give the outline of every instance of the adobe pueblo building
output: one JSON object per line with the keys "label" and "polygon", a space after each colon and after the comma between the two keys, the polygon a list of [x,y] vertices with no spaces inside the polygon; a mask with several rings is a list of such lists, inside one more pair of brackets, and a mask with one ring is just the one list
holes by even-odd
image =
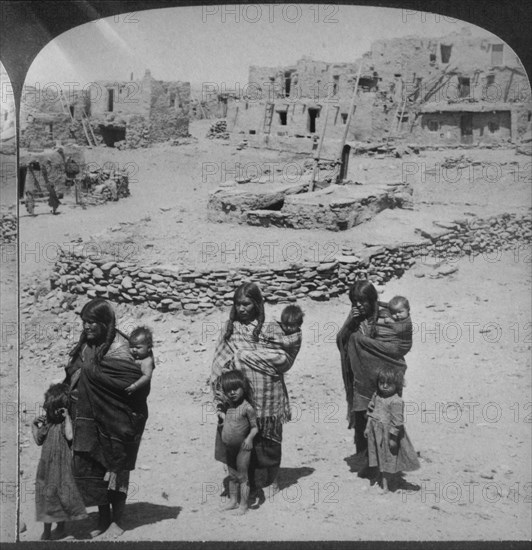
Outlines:
{"label": "adobe pueblo building", "polygon": [[275,184],[271,189],[264,185],[234,186],[226,185],[212,192],[209,203],[209,219],[216,221],[232,220],[242,223],[302,228],[321,227],[332,230],[344,230],[369,219],[385,208],[412,208],[412,190],[402,182],[376,182],[355,186],[346,181],[349,159],[354,154],[371,150],[383,153],[394,151],[398,156],[405,147],[414,152],[425,147],[507,146],[520,140],[530,129],[532,110],[530,87],[526,73],[519,60],[506,44],[495,40],[472,36],[466,29],[438,39],[410,37],[376,41],[363,57],[351,63],[328,63],[304,57],[293,66],[279,67],[250,67],[248,84],[243,97],[228,99],[227,128],[233,138],[250,146],[307,154],[318,164],[328,163],[336,169],[328,182],[337,183],[310,193],[316,183],[310,174],[296,185]]}
{"label": "adobe pueblo building", "polygon": [[351,63],[328,63],[304,57],[293,66],[279,67],[250,67],[247,97],[229,102],[227,115],[228,131],[252,145],[304,152],[311,151],[325,124],[324,112],[329,101],[331,109],[327,122],[325,148],[343,135],[359,67],[361,67],[353,122],[348,131],[347,141],[371,141],[391,137],[409,142],[440,145],[477,144],[495,144],[516,141],[525,133],[531,118],[530,85],[525,71],[516,55],[505,43],[473,36],[465,30],[437,39],[411,37],[376,41],[363,57]]}
{"label": "adobe pueblo building", "polygon": [[190,84],[186,82],[165,82],[154,79],[148,69],[142,79],[126,81],[95,81],[83,89],[63,93],[59,90],[39,90],[30,86],[25,86],[21,110],[21,147],[30,147],[34,141],[43,146],[53,146],[57,141],[77,143],[81,145],[97,145],[103,143],[107,145],[133,148],[144,147],[157,143],[189,136]]}

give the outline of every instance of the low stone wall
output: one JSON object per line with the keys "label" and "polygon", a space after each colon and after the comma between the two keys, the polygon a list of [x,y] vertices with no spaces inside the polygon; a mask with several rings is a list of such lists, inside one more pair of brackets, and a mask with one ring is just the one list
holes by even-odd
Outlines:
{"label": "low stone wall", "polygon": [[333,185],[310,193],[306,192],[311,178],[310,173],[296,184],[263,186],[255,183],[238,187],[230,182],[210,193],[208,205],[208,221],[246,223],[250,225],[273,226],[301,229],[310,229],[319,228],[334,231],[346,230],[373,218],[380,212],[388,208],[401,208],[412,209],[413,205],[412,197],[413,191],[409,184],[401,182],[374,184],[364,186],[350,185]]}
{"label": "low stone wall", "polygon": [[254,281],[260,285],[266,301],[270,303],[297,301],[306,298],[325,301],[346,292],[355,279],[367,278],[375,283],[383,283],[400,276],[423,257],[452,258],[468,255],[489,254],[521,244],[530,245],[532,234],[531,216],[518,217],[514,214],[505,214],[483,220],[475,219],[448,224],[435,225],[433,234],[424,233],[421,242],[395,247],[376,246],[355,250],[343,250],[344,254],[331,262],[293,264],[288,267],[265,268],[243,267],[239,269],[192,270],[160,266],[142,267],[126,262],[118,262],[63,253],[55,265],[51,280],[52,287],[93,298],[99,296],[113,301],[137,304],[144,303],[160,311],[183,311],[188,314],[231,304],[235,288],[245,281]]}

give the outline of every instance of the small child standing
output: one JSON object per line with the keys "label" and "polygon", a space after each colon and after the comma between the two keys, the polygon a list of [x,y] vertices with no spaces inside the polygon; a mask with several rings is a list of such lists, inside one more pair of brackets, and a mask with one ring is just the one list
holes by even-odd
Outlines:
{"label": "small child standing", "polygon": [[127,387],[125,391],[130,394],[150,384],[154,367],[153,344],[153,335],[151,330],[146,327],[137,327],[132,332],[129,338],[129,345],[130,351],[137,364],[140,368],[142,373],[141,377],[134,383]]}
{"label": "small child standing", "polygon": [[384,493],[388,492],[390,482],[398,472],[418,470],[420,465],[415,451],[404,428],[404,402],[399,395],[403,387],[403,373],[399,369],[387,367],[381,370],[378,376],[378,389],[369,403],[367,412],[368,418],[367,426],[364,434],[368,440],[369,467],[378,467]]}
{"label": "small child standing", "polygon": [[[44,398],[44,409],[46,414],[35,418],[32,425],[32,435],[37,445],[42,446],[41,457],[37,468],[36,485],[36,520],[44,523],[44,530],[40,540],[57,540],[66,536],[65,526],[64,522],[78,520],[87,517],[84,503],[80,493],[75,483],[72,468],[72,457],[70,446],[73,436],[72,422],[68,412],[70,403],[69,388],[67,384],[53,384],[46,392]],[[58,524],[56,528],[52,533],[51,526],[54,522]]]}
{"label": "small child standing", "polygon": [[[249,381],[242,372],[235,370],[225,372],[220,376],[220,383],[225,399],[226,410],[218,413],[220,420],[223,424],[221,436],[222,441],[225,446],[227,463],[230,477],[229,484],[229,503],[222,509],[227,510],[235,509],[234,515],[244,515],[248,509],[249,487],[248,474],[253,440],[258,432],[256,412],[252,405],[251,387]],[[240,506],[238,506],[238,491],[240,487]]]}

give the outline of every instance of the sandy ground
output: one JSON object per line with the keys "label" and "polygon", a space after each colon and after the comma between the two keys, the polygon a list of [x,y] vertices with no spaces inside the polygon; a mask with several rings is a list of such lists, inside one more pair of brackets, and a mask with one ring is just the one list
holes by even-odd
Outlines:
{"label": "sandy ground", "polygon": [[[131,487],[123,540],[367,540],[425,540],[530,539],[531,475],[530,457],[531,371],[530,249],[523,247],[495,256],[460,260],[457,273],[443,279],[429,279],[430,265],[421,265],[380,289],[384,300],[399,292],[410,298],[416,330],[413,350],[407,357],[407,430],[421,458],[421,469],[406,476],[403,490],[385,496],[354,472],[352,433],[346,429],[344,397],[335,334],[348,311],[347,296],[324,303],[305,301],[304,345],[286,380],[293,406],[294,421],[286,426],[279,495],[259,501],[242,519],[219,512],[224,471],[213,459],[214,420],[205,388],[218,329],[229,312],[217,311],[201,316],[164,315],[144,307],[117,306],[119,322],[124,329],[143,322],[155,329],[157,366],[150,398],[150,415]],[[348,232],[290,231],[206,223],[207,193],[225,178],[201,178],[224,162],[298,162],[274,152],[238,151],[232,145],[204,140],[205,123],[192,127],[199,141],[178,147],[124,152],[101,148],[88,151],[90,161],[137,162],[138,171],[130,199],[85,210],[64,205],[59,216],[42,215],[21,218],[21,288],[45,283],[53,264],[55,244],[79,238],[143,264],[159,262],[194,266],[287,263],[282,247],[297,242],[305,259],[324,260],[324,255],[373,238],[362,226]],[[351,165],[354,176],[395,180],[408,170],[415,188],[416,219],[526,211],[530,204],[530,184],[523,169],[529,158],[498,150],[439,151],[405,159],[362,158]],[[54,316],[46,308],[46,297],[35,298],[21,292],[21,347],[20,380],[21,403],[20,461],[21,481],[20,519],[27,527],[20,540],[37,540],[42,527],[34,521],[33,484],[39,451],[31,439],[30,422],[48,384],[61,378],[66,354],[81,326],[73,310]],[[449,173],[438,181],[430,172],[423,181],[421,163],[433,168],[446,157],[462,154],[486,163],[497,163],[501,175],[491,179],[487,171],[457,179]],[[275,256],[222,256],[220,247],[237,244],[279,242]],[[86,538],[95,514],[72,527],[77,538]],[[390,217],[382,240],[398,231]],[[205,256],[205,242],[219,247],[214,255]],[[267,316],[277,316],[282,306],[268,307]],[[402,227],[402,239],[414,235],[411,227]]]}

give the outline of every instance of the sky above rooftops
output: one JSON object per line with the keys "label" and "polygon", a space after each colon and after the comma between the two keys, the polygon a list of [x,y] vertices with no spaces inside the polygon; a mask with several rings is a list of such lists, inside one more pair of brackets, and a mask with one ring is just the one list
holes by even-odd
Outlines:
{"label": "sky above rooftops", "polygon": [[42,87],[53,82],[64,88],[81,88],[96,80],[112,80],[123,81],[141,78],[147,68],[155,79],[167,81],[189,81],[196,90],[206,82],[231,89],[247,84],[249,65],[270,66],[291,65],[304,56],[330,62],[353,62],[371,47],[374,40],[413,35],[436,38],[468,28],[474,36],[494,37],[490,33],[473,25],[439,15],[409,10],[339,5],[249,4],[237,6],[213,6],[159,9],[120,15],[79,26],[57,37],[42,50],[33,63],[27,76],[26,83]]}

